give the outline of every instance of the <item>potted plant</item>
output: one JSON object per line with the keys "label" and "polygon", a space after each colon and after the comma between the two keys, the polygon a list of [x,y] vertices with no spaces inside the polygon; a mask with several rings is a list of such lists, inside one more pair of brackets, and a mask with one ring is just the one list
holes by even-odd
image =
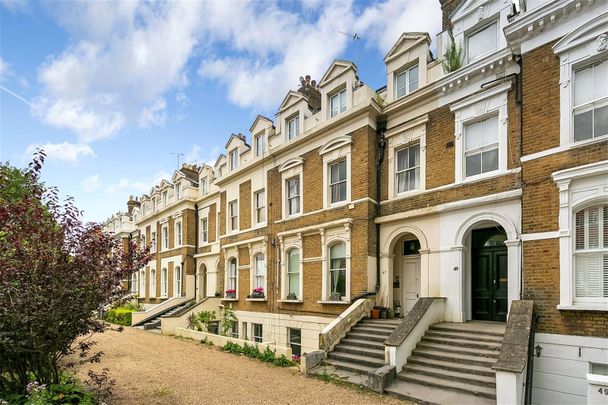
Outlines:
{"label": "potted plant", "polygon": [[380,310],[380,318],[383,319],[387,319],[387,308],[383,307]]}
{"label": "potted plant", "polygon": [[225,297],[229,299],[235,299],[236,297],[236,290],[232,289],[230,289],[225,291]]}
{"label": "potted plant", "polygon": [[330,301],[341,301],[341,294],[338,292],[332,292],[330,295]]}
{"label": "potted plant", "polygon": [[297,298],[296,294],[292,292],[287,295],[287,300],[297,300]]}
{"label": "potted plant", "polygon": [[264,298],[264,288],[260,287],[259,287],[257,288],[256,288],[252,291],[251,298]]}
{"label": "potted plant", "polygon": [[380,309],[377,307],[373,307],[375,308],[371,309],[370,315],[371,319],[380,319]]}

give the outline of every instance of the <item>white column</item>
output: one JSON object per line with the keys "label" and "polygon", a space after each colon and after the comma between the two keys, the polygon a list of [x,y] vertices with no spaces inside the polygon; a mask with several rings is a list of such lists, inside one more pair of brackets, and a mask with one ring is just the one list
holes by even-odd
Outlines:
{"label": "white column", "polygon": [[466,283],[466,265],[465,254],[466,250],[464,246],[461,245],[452,247],[452,251],[457,255],[457,269],[452,269],[459,272],[458,277],[458,284],[459,282],[458,291],[460,292],[458,295],[458,302],[456,306],[456,315],[458,319],[454,319],[454,321],[459,322],[466,322],[466,296],[467,292]]}
{"label": "white column", "polygon": [[510,307],[512,302],[520,299],[521,273],[521,250],[520,248],[521,242],[518,238],[514,240],[507,240],[504,242],[507,247],[508,275],[508,300],[507,311],[510,311]]}
{"label": "white column", "polygon": [[429,255],[430,249],[421,250],[419,251],[420,255],[420,297],[430,297],[430,283],[429,260]]}
{"label": "white column", "polygon": [[380,286],[379,295],[377,298],[379,305],[387,307],[391,306],[392,308],[393,296],[392,280],[393,278],[393,259],[394,255],[389,253],[381,253],[380,264],[381,271],[380,272]]}

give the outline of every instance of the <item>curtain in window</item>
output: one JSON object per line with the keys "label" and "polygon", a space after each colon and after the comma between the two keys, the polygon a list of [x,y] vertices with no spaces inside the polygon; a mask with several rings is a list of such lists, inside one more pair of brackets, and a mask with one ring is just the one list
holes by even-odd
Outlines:
{"label": "curtain in window", "polygon": [[346,247],[345,243],[338,243],[330,247],[330,294],[340,294],[340,297],[346,296]]}
{"label": "curtain in window", "polygon": [[347,185],[346,161],[344,160],[330,166],[330,185],[331,203],[346,201]]}
{"label": "curtain in window", "polygon": [[229,284],[228,289],[231,290],[236,290],[237,282],[237,265],[236,258],[235,260],[234,258],[230,260],[229,265]]}
{"label": "curtain in window", "polygon": [[288,294],[295,294],[296,297],[299,297],[299,283],[300,273],[299,275],[300,267],[299,249],[291,249],[288,254]]}
{"label": "curtain in window", "polygon": [[253,288],[263,288],[265,283],[264,282],[265,275],[264,262],[264,256],[263,254],[259,254],[255,256],[255,287]]}

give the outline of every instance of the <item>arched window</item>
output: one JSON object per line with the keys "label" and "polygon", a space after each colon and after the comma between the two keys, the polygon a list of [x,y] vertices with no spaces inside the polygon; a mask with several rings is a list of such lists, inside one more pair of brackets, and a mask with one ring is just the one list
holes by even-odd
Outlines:
{"label": "arched window", "polygon": [[608,204],[594,206],[580,210],[575,215],[575,237],[574,264],[575,298],[584,301],[607,301],[608,297]]}
{"label": "arched window", "polygon": [[156,297],[157,293],[157,284],[156,273],[155,269],[151,269],[150,274],[150,289],[149,293],[150,297]]}
{"label": "arched window", "polygon": [[168,293],[168,273],[167,268],[162,268],[161,273],[161,297],[167,297]]}
{"label": "arched window", "polygon": [[139,281],[139,295],[142,296],[145,294],[146,280],[146,274],[145,270],[143,270],[140,272]]}
{"label": "arched window", "polygon": [[329,276],[330,300],[341,300],[342,297],[346,296],[346,244],[343,242],[339,242],[331,246],[329,250],[330,263],[329,270]]}
{"label": "arched window", "polygon": [[176,297],[180,297],[181,295],[182,288],[181,275],[182,277],[181,270],[181,269],[178,265],[174,270],[174,296]]}
{"label": "arched window", "polygon": [[299,250],[295,248],[288,251],[287,285],[288,299],[299,299],[300,283],[300,259]]}
{"label": "arched window", "polygon": [[237,287],[237,262],[236,258],[231,258],[229,262],[229,273],[228,286],[228,290],[232,290],[236,291]]}
{"label": "arched window", "polygon": [[131,276],[130,291],[132,294],[137,293],[137,272],[133,272]]}
{"label": "arched window", "polygon": [[265,259],[263,254],[261,252],[255,256],[254,261],[255,272],[254,275],[255,279],[254,280],[254,288],[265,288]]}

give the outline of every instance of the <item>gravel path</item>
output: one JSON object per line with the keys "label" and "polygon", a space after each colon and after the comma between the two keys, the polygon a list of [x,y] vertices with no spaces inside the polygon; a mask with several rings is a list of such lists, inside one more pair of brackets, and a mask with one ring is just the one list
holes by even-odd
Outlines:
{"label": "gravel path", "polygon": [[202,404],[206,403],[249,404],[273,403],[278,404],[405,404],[405,402],[354,388],[339,386],[312,378],[306,378],[293,368],[281,368],[244,357],[222,352],[190,340],[184,340],[131,328],[125,328],[124,333],[108,332],[94,337],[98,343],[96,348],[105,353],[100,364],[79,369],[76,373],[85,380],[88,368],[100,369],[105,367],[109,368],[111,378],[116,380],[111,404]]}

